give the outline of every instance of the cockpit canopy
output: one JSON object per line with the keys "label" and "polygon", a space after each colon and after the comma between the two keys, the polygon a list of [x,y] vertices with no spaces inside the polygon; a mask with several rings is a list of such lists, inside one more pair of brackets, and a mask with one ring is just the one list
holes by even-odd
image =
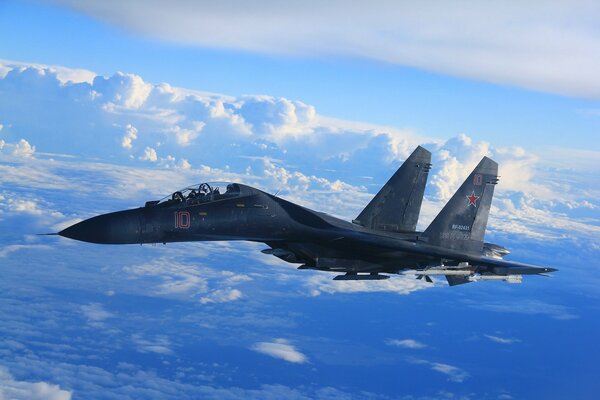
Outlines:
{"label": "cockpit canopy", "polygon": [[146,206],[153,206],[157,205],[164,206],[182,203],[186,205],[192,205],[228,199],[238,197],[242,194],[242,186],[236,183],[216,182],[208,182],[186,187],[171,194],[158,201],[147,202]]}

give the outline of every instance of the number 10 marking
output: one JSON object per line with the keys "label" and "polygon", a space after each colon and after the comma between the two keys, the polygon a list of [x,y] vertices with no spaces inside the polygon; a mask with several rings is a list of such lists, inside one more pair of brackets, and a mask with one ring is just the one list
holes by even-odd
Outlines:
{"label": "number 10 marking", "polygon": [[175,228],[185,229],[189,229],[191,224],[191,220],[190,215],[188,211],[177,211],[174,213],[175,217]]}

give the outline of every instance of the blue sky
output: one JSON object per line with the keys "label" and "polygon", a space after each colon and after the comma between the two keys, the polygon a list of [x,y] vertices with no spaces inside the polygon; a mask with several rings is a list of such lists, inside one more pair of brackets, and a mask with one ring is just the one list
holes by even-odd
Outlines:
{"label": "blue sky", "polygon": [[[301,100],[316,106],[320,113],[341,118],[414,129],[423,134],[446,137],[466,132],[482,140],[493,140],[500,145],[509,145],[516,142],[523,146],[565,146],[599,150],[595,134],[600,127],[598,97],[560,96],[523,90],[522,86],[509,83],[498,85],[479,79],[462,79],[400,64],[344,55],[316,54],[307,56],[268,54],[174,42],[168,38],[152,38],[133,31],[128,25],[108,24],[68,8],[45,3],[3,1],[0,17],[3,33],[1,41],[3,58],[89,69],[103,75],[110,75],[116,71],[137,73],[152,83],[168,82],[172,85],[237,96],[244,94],[265,94]],[[569,70],[568,75],[578,75],[578,70]],[[540,74],[544,74],[545,65],[540,65]]]}
{"label": "blue sky", "polygon": [[[599,391],[597,357],[600,229],[599,62],[598,7],[592,2],[524,6],[432,3],[432,7],[380,2],[348,6],[343,2],[221,3],[64,2],[0,2],[0,370],[0,398],[35,399],[181,398],[462,399],[592,398]],[[418,144],[432,150],[433,161],[419,226],[424,229],[483,155],[499,161],[501,180],[496,189],[486,240],[511,248],[510,259],[560,269],[552,278],[531,277],[518,286],[500,282],[481,282],[451,288],[438,279],[433,285],[403,275],[380,282],[333,282],[331,274],[300,270],[259,251],[265,246],[245,243],[190,243],[161,246],[98,246],[34,234],[53,232],[92,215],[138,206],[193,183],[218,180],[241,181],[350,221]]]}

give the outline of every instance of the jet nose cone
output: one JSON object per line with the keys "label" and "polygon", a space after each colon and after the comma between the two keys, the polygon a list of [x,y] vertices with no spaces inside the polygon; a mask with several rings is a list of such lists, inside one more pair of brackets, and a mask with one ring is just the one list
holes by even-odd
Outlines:
{"label": "jet nose cone", "polygon": [[100,215],[80,222],[69,227],[59,232],[61,236],[76,240],[100,244],[124,244],[139,243],[140,233],[140,229],[139,216],[137,210],[128,210],[118,212]]}
{"label": "jet nose cone", "polygon": [[552,268],[545,268],[545,272],[550,273],[558,271],[558,269]]}

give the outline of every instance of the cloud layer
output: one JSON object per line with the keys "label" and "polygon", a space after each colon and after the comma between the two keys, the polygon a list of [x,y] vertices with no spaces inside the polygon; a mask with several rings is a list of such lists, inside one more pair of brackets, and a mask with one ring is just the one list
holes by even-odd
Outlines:
{"label": "cloud layer", "polygon": [[280,55],[361,57],[463,77],[563,94],[599,98],[600,94],[600,39],[596,24],[600,14],[598,2],[583,0],[566,3],[551,1],[530,2],[526,4],[509,2],[490,4],[470,0],[450,3],[441,1],[417,3],[378,1],[332,1],[274,2],[266,0],[249,3],[237,0],[218,2],[195,2],[181,1],[165,3],[158,1],[93,1],[55,0],[50,2],[66,5],[87,14],[134,32],[162,39],[214,48],[234,49]]}
{"label": "cloud layer", "polygon": [[258,352],[293,363],[297,363],[302,364],[308,361],[307,357],[296,349],[294,345],[291,344],[285,339],[278,338],[271,342],[259,342],[254,344],[251,349]]}
{"label": "cloud layer", "polygon": [[5,368],[0,366],[0,399],[23,400],[71,400],[72,393],[62,389],[57,385],[51,384],[44,382],[35,382],[19,381],[14,378]]}
{"label": "cloud layer", "polygon": [[[88,398],[151,399],[378,398],[497,397],[498,389],[529,375],[525,388],[514,385],[515,397],[532,398],[527,389],[565,380],[569,394],[590,380],[579,372],[546,368],[576,354],[583,366],[597,362],[586,348],[593,346],[593,334],[577,349],[563,333],[567,323],[593,333],[596,309],[588,299],[597,297],[597,273],[588,263],[596,238],[596,172],[543,168],[544,160],[523,149],[502,149],[462,134],[449,139],[425,139],[404,131],[328,119],[303,102],[260,96],[233,98],[170,88],[171,95],[161,98],[168,85],[154,85],[126,73],[69,83],[56,69],[20,66],[4,69],[0,93],[3,147],[0,151],[0,217],[1,231],[0,330],[0,386],[15,398],[13,387],[33,399],[35,384],[49,397],[68,398],[71,393]],[[382,282],[335,282],[331,274],[300,270],[260,251],[264,245],[247,243],[187,243],[152,246],[97,246],[33,233],[50,232],[91,215],[136,206],[196,181],[219,179],[245,182],[283,195],[308,206],[352,219],[419,141],[432,150],[435,158],[422,219],[430,219],[479,157],[490,154],[505,168],[494,205],[490,234],[501,243],[518,246],[519,261],[562,260],[570,265],[553,279],[530,280],[525,287],[506,287],[499,283],[452,288],[398,276]],[[503,359],[509,347],[487,341],[507,340],[498,325],[529,345]],[[543,367],[534,358],[551,341],[556,347]],[[415,388],[395,384],[398,375],[414,377]],[[23,140],[36,150],[32,153],[13,151]],[[213,139],[223,147],[206,151]],[[489,373],[490,368],[506,371],[501,377]],[[141,161],[147,147],[156,155]]]}
{"label": "cloud layer", "polygon": [[[89,169],[111,175],[115,185],[105,188],[117,198],[132,198],[135,192],[163,196],[167,187],[171,190],[204,180],[239,181],[279,193],[292,200],[349,219],[354,217],[418,143],[433,151],[433,163],[420,222],[421,230],[431,220],[482,156],[487,155],[499,161],[501,180],[497,188],[490,221],[490,230],[501,234],[516,233],[536,238],[594,241],[600,232],[597,215],[600,193],[592,183],[597,177],[593,170],[585,167],[593,164],[597,154],[590,152],[564,160],[557,169],[552,152],[543,158],[520,147],[498,148],[489,143],[476,141],[463,132],[449,139],[426,138],[408,130],[338,120],[320,115],[314,107],[300,101],[264,96],[242,96],[237,98],[148,83],[138,75],[117,73],[110,77],[92,76],[56,67],[28,66],[22,63],[4,63],[0,69],[0,121],[3,125],[0,155],[25,164],[27,169],[10,164],[0,165],[3,181],[9,184],[31,183],[39,187],[70,188],[60,171]],[[35,198],[7,198],[6,208],[20,207],[34,212]],[[338,291],[343,286],[326,284],[322,291]],[[219,299],[236,298],[236,292],[219,294]],[[118,169],[113,165],[128,165],[128,169]]]}

